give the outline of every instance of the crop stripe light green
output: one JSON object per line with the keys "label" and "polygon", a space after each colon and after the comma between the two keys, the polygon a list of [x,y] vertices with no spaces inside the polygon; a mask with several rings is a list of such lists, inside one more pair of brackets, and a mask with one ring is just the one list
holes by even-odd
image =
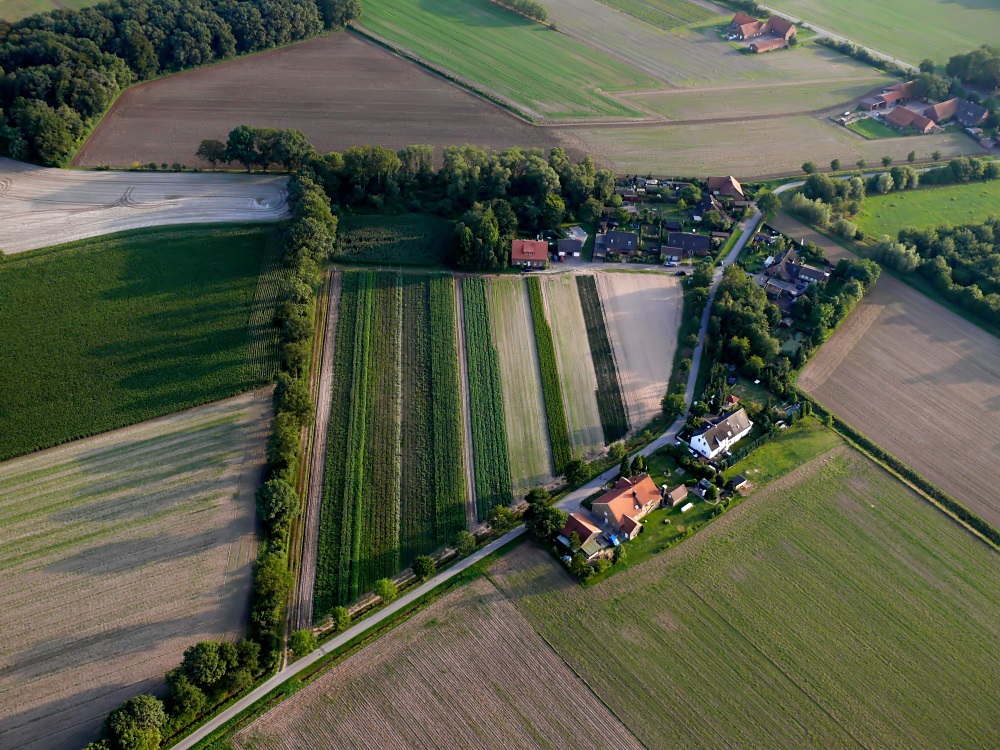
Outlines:
{"label": "crop stripe light green", "polygon": [[498,505],[509,505],[513,500],[500,373],[499,356],[492,339],[484,278],[468,277],[463,280],[463,290],[468,380],[473,445],[474,471],[479,519],[483,521],[491,508]]}
{"label": "crop stripe light green", "polygon": [[532,276],[527,281],[536,345],[541,373],[542,389],[555,474],[561,474],[572,457],[571,447],[554,343],[550,326],[546,318],[540,280]]}

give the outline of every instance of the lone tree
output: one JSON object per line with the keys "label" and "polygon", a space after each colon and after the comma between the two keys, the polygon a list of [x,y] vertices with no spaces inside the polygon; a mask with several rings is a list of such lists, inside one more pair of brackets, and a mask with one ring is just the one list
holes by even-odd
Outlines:
{"label": "lone tree", "polygon": [[491,509],[487,517],[487,523],[493,531],[503,534],[513,529],[517,522],[517,516],[511,509],[505,506],[499,505]]}
{"label": "lone tree", "polygon": [[818,172],[818,168],[816,164],[810,161],[806,161],[808,162],[803,163],[801,168],[804,173],[808,174],[812,174]]}
{"label": "lone tree", "polygon": [[884,167],[890,167],[893,162],[893,157],[888,155],[882,157],[881,162]]}
{"label": "lone tree", "polygon": [[398,595],[398,588],[394,582],[387,578],[383,578],[376,581],[374,585],[374,592],[383,602],[388,603],[396,599]]}
{"label": "lone tree", "polygon": [[564,476],[568,484],[573,485],[580,485],[587,481],[590,475],[589,469],[587,464],[583,459],[575,458],[566,463],[564,470]]}
{"label": "lone tree", "polygon": [[201,141],[199,146],[195,153],[196,156],[203,159],[211,164],[212,169],[215,169],[218,163],[227,161],[226,156],[226,145],[217,139],[206,139]]}
{"label": "lone tree", "polygon": [[756,201],[758,209],[765,215],[774,215],[781,207],[781,202],[778,196],[769,191],[764,191],[757,196]]}
{"label": "lone tree", "polygon": [[865,159],[861,158],[856,161],[856,165],[859,169],[863,169],[866,167],[867,163]]}
{"label": "lone tree", "polygon": [[836,171],[840,170],[841,166],[841,160],[836,158],[831,160],[830,164],[831,170]]}
{"label": "lone tree", "polygon": [[313,651],[316,648],[317,642],[316,636],[311,629],[302,629],[292,634],[289,639],[289,646],[296,659],[301,658]]}
{"label": "lone tree", "polygon": [[475,536],[469,532],[464,530],[457,533],[453,546],[460,557],[464,557],[474,552],[477,546]]}
{"label": "lone tree", "polygon": [[420,555],[415,558],[412,568],[415,575],[418,579],[423,580],[428,578],[433,575],[436,569],[436,565],[432,557],[425,555]]}
{"label": "lone tree", "polygon": [[349,611],[346,607],[337,605],[339,606],[334,607],[331,613],[332,618],[335,624],[335,627],[338,632],[345,630],[350,626],[351,618]]}
{"label": "lone tree", "polygon": [[916,161],[917,155],[915,151],[912,151],[908,153],[907,157],[907,161],[911,163],[912,163]]}
{"label": "lone tree", "polygon": [[942,158],[942,154],[939,150],[935,150],[931,155],[933,161],[937,162],[938,161]]}

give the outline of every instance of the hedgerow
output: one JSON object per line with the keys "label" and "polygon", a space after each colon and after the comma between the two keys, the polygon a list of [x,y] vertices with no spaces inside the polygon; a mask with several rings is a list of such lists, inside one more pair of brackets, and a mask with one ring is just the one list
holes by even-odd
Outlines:
{"label": "hedgerow", "polygon": [[562,474],[566,465],[572,458],[572,453],[553,337],[545,313],[540,281],[536,276],[527,280],[535,338],[541,373],[542,389],[555,474]]}

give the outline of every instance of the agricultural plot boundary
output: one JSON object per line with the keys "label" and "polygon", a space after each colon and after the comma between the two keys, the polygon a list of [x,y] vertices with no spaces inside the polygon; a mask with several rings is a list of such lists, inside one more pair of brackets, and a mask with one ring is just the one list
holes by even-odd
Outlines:
{"label": "agricultural plot boundary", "polygon": [[613,350],[607,331],[603,308],[597,288],[596,279],[591,275],[581,275],[576,277],[578,292],[586,326],[596,376],[598,384],[597,397],[599,411],[606,442],[610,444],[624,437],[628,433],[629,425]]}
{"label": "agricultural plot boundary", "polygon": [[541,373],[541,381],[549,436],[555,473],[560,475],[572,457],[572,453],[555,348],[551,329],[546,317],[540,279],[531,276],[527,281],[535,338]]}
{"label": "agricultural plot boundary", "polygon": [[486,296],[486,281],[479,277],[465,277],[462,282],[469,398],[470,399],[474,470],[478,516],[480,521],[484,520],[490,509],[497,505],[509,505],[513,499],[500,370],[499,356],[491,334],[490,319]]}

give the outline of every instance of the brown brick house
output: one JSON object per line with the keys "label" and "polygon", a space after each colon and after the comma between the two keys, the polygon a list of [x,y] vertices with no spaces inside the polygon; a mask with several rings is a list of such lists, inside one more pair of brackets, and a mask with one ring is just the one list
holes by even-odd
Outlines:
{"label": "brown brick house", "polygon": [[660,506],[662,497],[660,490],[648,475],[642,474],[631,478],[620,477],[612,488],[593,502],[592,511],[599,522],[606,523],[616,532],[630,540],[635,538],[642,530],[641,519],[650,512]]}
{"label": "brown brick house", "polygon": [[548,262],[548,242],[544,240],[527,240],[515,239],[512,244],[511,265],[525,267],[545,267]]}

